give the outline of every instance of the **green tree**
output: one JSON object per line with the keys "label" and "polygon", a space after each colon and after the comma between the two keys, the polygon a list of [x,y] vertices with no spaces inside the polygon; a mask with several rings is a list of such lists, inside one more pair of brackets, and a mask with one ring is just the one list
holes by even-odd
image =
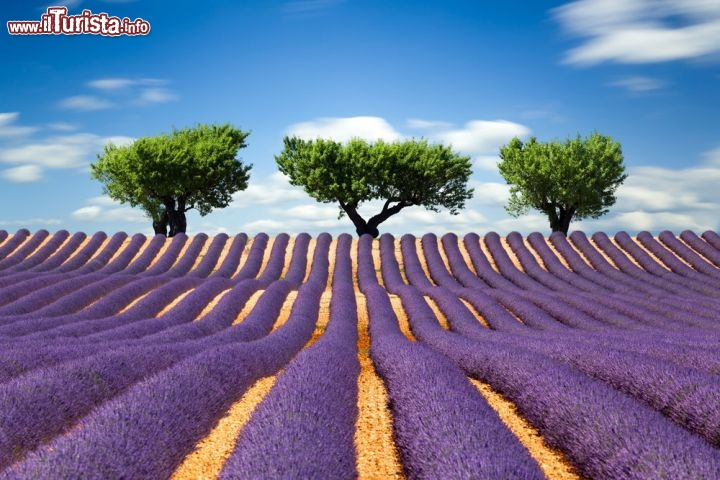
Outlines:
{"label": "green tree", "polygon": [[232,194],[248,187],[250,165],[245,165],[236,158],[238,151],[246,146],[245,139],[249,134],[224,123],[224,125],[199,125],[193,128],[173,129],[173,133],[141,138],[126,146],[106,145],[97,162],[91,165],[91,176],[102,183],[104,192],[114,200],[142,208],[151,219],[155,233],[172,236],[187,230],[186,212],[194,208],[203,216],[211,212],[213,208],[224,208],[230,203]]}
{"label": "green tree", "polygon": [[585,138],[578,137],[568,139],[564,142],[554,141],[543,143],[532,137],[526,144],[516,137],[500,149],[501,162],[497,165],[500,172],[510,186],[510,197],[506,210],[512,215],[517,217],[532,207],[547,215],[553,232],[560,231],[567,235],[571,219],[598,218],[608,212],[608,208],[616,202],[615,191],[626,178],[621,145],[610,137],[595,133]]}
{"label": "green tree", "polygon": [[[466,187],[471,171],[470,158],[453,153],[449,147],[438,144],[431,145],[425,140],[416,140],[388,143],[381,141],[372,144],[357,138],[343,144],[327,139],[305,140],[294,137],[284,137],[284,150],[275,159],[281,172],[288,176],[292,185],[302,186],[310,196],[323,203],[338,203],[341,217],[346,214],[354,224],[358,235],[369,234],[376,238],[380,233],[377,226],[406,207],[418,205],[432,211],[439,211],[439,207],[445,207],[454,215],[464,207],[464,202],[472,196],[472,190]],[[364,201],[385,200],[380,212],[366,220],[358,212],[359,207]]]}

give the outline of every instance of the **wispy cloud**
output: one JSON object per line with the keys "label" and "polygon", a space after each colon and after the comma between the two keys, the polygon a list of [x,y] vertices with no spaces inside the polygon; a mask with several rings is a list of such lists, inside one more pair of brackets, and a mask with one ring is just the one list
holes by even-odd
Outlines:
{"label": "wispy cloud", "polygon": [[72,96],[62,100],[59,105],[63,108],[79,111],[91,111],[124,106],[144,106],[170,102],[180,99],[176,93],[164,87],[169,82],[165,79],[149,78],[109,77],[88,81],[85,85],[97,93]]}
{"label": "wispy cloud", "polygon": [[66,98],[60,101],[59,105],[61,108],[80,111],[93,111],[107,109],[112,107],[113,103],[105,99],[96,96],[88,95],[78,95]]}
{"label": "wispy cloud", "polygon": [[76,168],[87,164],[94,159],[95,155],[110,141],[117,144],[126,144],[134,140],[128,137],[119,136],[115,137],[103,137],[89,133],[80,133],[76,134],[52,137],[10,148],[0,148],[0,162],[20,164],[28,164],[40,166],[47,168]]}
{"label": "wispy cloud", "polygon": [[119,90],[128,88],[134,86],[154,86],[167,84],[167,81],[162,79],[144,78],[140,79],[122,78],[103,78],[90,81],[86,84],[91,87],[102,90]]}
{"label": "wispy cloud", "polygon": [[716,0],[577,0],[552,10],[553,15],[569,33],[584,39],[581,45],[568,51],[564,62],[579,65],[592,65],[604,62],[613,62],[634,64],[663,62],[703,57],[720,53],[720,3]]}
{"label": "wispy cloud", "polygon": [[97,196],[87,200],[87,205],[74,210],[71,215],[74,219],[82,221],[99,222],[114,222],[149,223],[150,221],[144,212],[138,208],[131,208],[115,202],[107,196]]}
{"label": "wispy cloud", "polygon": [[24,165],[22,166],[16,167],[4,170],[1,173],[6,180],[17,183],[37,182],[42,176],[42,168],[37,165]]}
{"label": "wispy cloud", "polygon": [[26,218],[28,219],[4,220],[0,220],[0,226],[6,226],[27,227],[40,225],[41,226],[55,225],[59,225],[63,223],[62,219],[52,218]]}
{"label": "wispy cloud", "polygon": [[514,137],[526,137],[531,131],[527,126],[506,120],[470,120],[462,128],[443,128],[432,130],[426,135],[432,140],[437,140],[452,145],[452,149],[471,154],[481,154],[496,153],[499,148]]}
{"label": "wispy cloud", "polygon": [[640,93],[660,90],[666,88],[668,84],[662,80],[650,77],[642,76],[630,76],[617,79],[609,83],[608,85],[622,88],[634,93]]}
{"label": "wispy cloud", "polygon": [[40,129],[35,127],[13,125],[19,117],[19,112],[9,112],[7,113],[0,113],[0,137],[19,137],[29,135]]}

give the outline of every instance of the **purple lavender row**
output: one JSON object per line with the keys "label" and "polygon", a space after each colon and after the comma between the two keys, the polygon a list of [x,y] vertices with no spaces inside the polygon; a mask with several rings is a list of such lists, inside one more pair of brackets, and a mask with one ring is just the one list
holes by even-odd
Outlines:
{"label": "purple lavender row", "polygon": [[[170,277],[180,277],[186,275],[194,264],[202,248],[208,237],[203,233],[194,236],[194,237],[183,253],[182,248],[186,242],[188,237],[183,234],[185,238],[185,242],[177,248],[177,254],[174,254],[174,258],[171,263],[168,255],[168,263],[169,267],[164,268],[163,257],[145,273],[149,275],[154,274],[152,270],[158,269],[158,274]],[[174,246],[176,236],[168,249],[168,253]],[[180,254],[182,251],[182,257]]]}
{"label": "purple lavender row", "polygon": [[20,315],[29,313],[40,309],[81,288],[91,282],[100,280],[107,277],[96,274],[91,274],[84,276],[73,276],[66,273],[63,280],[33,291],[24,295],[16,300],[0,307],[0,317],[11,315]]}
{"label": "purple lavender row", "polygon": [[[572,289],[596,290],[599,286],[595,285],[588,288],[587,284],[576,278],[571,281],[550,273],[542,268],[530,251],[525,245],[522,236],[517,232],[511,232],[506,238],[508,245],[511,249],[520,263],[526,275],[532,278],[548,289],[556,291],[565,291]],[[551,266],[559,267],[555,269],[564,271],[566,277],[570,274],[553,254],[553,258],[543,259],[549,261],[546,264],[549,270]]]}
{"label": "purple lavender row", "polygon": [[104,317],[87,319],[70,316],[65,317],[58,321],[56,327],[46,331],[40,331],[26,336],[22,339],[33,342],[46,341],[51,338],[62,339],[69,343],[72,337],[85,337],[83,341],[94,341],[90,335],[95,334],[99,335],[108,330],[118,328],[132,328],[133,323],[144,320],[156,320],[154,317],[167,306],[170,302],[189,289],[196,287],[202,283],[201,279],[181,277],[170,281],[161,282],[160,286],[141,299],[135,304],[120,314]]}
{"label": "purple lavender row", "polygon": [[208,277],[214,268],[229,237],[224,232],[214,236],[214,237],[205,254],[202,259],[194,269],[188,273],[188,276],[203,278]]}
{"label": "purple lavender row", "polygon": [[275,237],[268,261],[263,271],[258,278],[258,281],[263,285],[268,285],[275,280],[279,279],[285,264],[285,258],[287,247],[289,243],[289,235],[285,233],[281,233]]}
{"label": "purple lavender row", "polygon": [[505,278],[509,280],[518,287],[528,290],[546,290],[549,288],[519,270],[511,260],[500,241],[499,235],[494,232],[488,232],[483,238],[483,240],[493,258],[498,269]]}
{"label": "purple lavender row", "polygon": [[[141,271],[137,271],[141,265],[138,261],[135,262],[127,268],[134,270],[133,273],[137,273],[145,276],[165,274],[176,262],[180,253],[187,242],[188,236],[182,233],[180,233],[169,239],[157,234],[155,238],[161,237],[162,243],[170,242],[163,253],[160,255],[152,266],[149,266],[151,260],[157,256],[155,255],[144,265]],[[145,260],[142,255],[136,260]]]}
{"label": "purple lavender row", "polygon": [[[262,286],[257,279],[247,279],[236,283],[235,287],[223,297],[213,311],[198,321],[142,338],[142,342],[156,342],[185,341],[197,338],[206,345],[224,344],[230,342],[244,342],[258,339],[269,333],[290,290],[296,287],[287,280],[278,280],[269,285],[248,316],[238,325],[230,326],[247,299]],[[317,284],[322,290],[327,279],[329,245],[333,239],[325,233],[318,236],[315,249],[308,283]],[[300,269],[300,265],[307,262],[299,257],[292,260],[289,270]]]}
{"label": "purple lavender row", "polygon": [[[235,318],[246,302],[258,287],[257,280],[248,280],[236,284],[209,314],[199,321],[166,329],[156,334],[143,337],[136,345],[149,344],[156,345],[173,342],[186,342],[208,336],[204,343],[196,345],[206,348],[222,343],[254,340],[268,333],[290,288],[286,285],[271,285],[245,320],[239,325],[222,332]],[[65,337],[62,342],[47,344],[39,331],[36,336],[40,348],[29,349],[31,338],[27,337],[29,343],[17,342],[0,352],[0,383],[42,366],[48,367],[66,361],[91,355],[112,345],[128,346],[128,339],[112,335],[104,341],[69,342]],[[119,327],[151,317],[162,307],[156,300],[163,299],[156,292],[116,318],[105,319],[106,328]],[[57,329],[51,337],[59,337],[100,329],[98,323],[89,322]],[[179,279],[163,287],[164,293],[172,295],[186,287],[189,279]],[[137,280],[136,284],[152,282],[159,283],[163,280],[154,276]],[[78,332],[83,326],[88,328],[83,332]],[[215,337],[210,334],[223,333]]]}
{"label": "purple lavender row", "polygon": [[6,230],[0,230],[0,245],[8,238],[9,234]]}
{"label": "purple lavender row", "polygon": [[[645,283],[657,287],[662,290],[667,294],[668,292],[685,296],[690,297],[694,300],[707,299],[707,295],[672,281],[672,278],[660,278],[639,267],[629,260],[626,254],[610,241],[605,233],[595,232],[592,237],[598,247],[606,253],[621,270],[640,282]],[[640,249],[635,245],[628,244],[629,247],[633,247],[636,252]],[[657,267],[659,266],[650,260],[648,266],[650,269],[653,264]]]}
{"label": "purple lavender row", "polygon": [[715,232],[711,230],[708,230],[701,235],[703,239],[714,247],[715,249],[720,250],[720,236]]}
{"label": "purple lavender row", "polygon": [[[665,269],[665,276],[671,276],[696,290],[705,292],[716,297],[718,292],[717,284],[717,280],[709,277],[691,268],[680,260],[666,248],[661,245],[649,232],[639,232],[636,239],[648,250],[673,272],[668,274]],[[621,235],[625,232],[621,232],[616,235]]]}
{"label": "purple lavender row", "polygon": [[112,276],[98,279],[84,286],[46,306],[24,315],[15,315],[13,321],[6,317],[7,322],[0,326],[0,336],[13,337],[34,333],[41,324],[57,325],[63,321],[56,321],[57,317],[73,317],[73,314],[81,310],[96,301],[102,300],[105,295],[129,283],[131,278]]}
{"label": "purple lavender row", "polygon": [[485,382],[514,402],[520,413],[539,430],[549,445],[561,449],[587,478],[616,478],[646,480],[660,478],[711,478],[720,468],[720,453],[699,437],[680,427],[658,412],[599,381],[586,376],[564,364],[520,347],[525,340],[521,336],[517,345],[506,345],[490,341],[479,342],[442,330],[419,292],[407,286],[400,293],[415,335],[422,341],[450,358],[470,375]]}
{"label": "purple lavender row", "polygon": [[309,234],[305,233],[301,233],[295,236],[295,240],[294,247],[290,263],[286,272],[284,279],[291,285],[293,289],[298,289],[305,279],[307,267],[307,257],[309,245],[311,238]]}
{"label": "purple lavender row", "polygon": [[375,270],[375,266],[372,251],[373,242],[375,241],[372,236],[365,234],[359,238],[357,246],[357,279],[360,290],[363,291],[370,285],[377,284],[378,280]]}
{"label": "purple lavender row", "polygon": [[[67,239],[71,235],[65,230],[60,230],[51,236],[50,239],[34,252],[27,252],[26,258],[21,259],[17,258],[14,265],[8,267],[8,271],[15,271],[19,272],[31,269],[44,261],[58,249]],[[11,260],[9,257],[7,260]],[[9,265],[9,262],[5,264]]]}
{"label": "purple lavender row", "polygon": [[187,274],[193,266],[208,237],[205,233],[200,233],[195,235],[185,251],[179,250],[174,262],[172,263],[170,267],[161,273],[163,276],[172,277],[181,277]]}
{"label": "purple lavender row", "polygon": [[[627,293],[642,295],[656,295],[667,294],[667,292],[659,287],[646,282],[641,281],[609,263],[596,247],[592,245],[583,232],[579,231],[575,231],[570,234],[569,239],[590,263],[594,269],[601,275],[608,278],[612,282],[617,284],[621,289],[625,289]],[[568,239],[563,234],[550,236],[550,240],[556,248],[564,252],[564,254],[572,251],[572,247],[568,243]]]}
{"label": "purple lavender row", "polygon": [[720,251],[699,237],[694,232],[687,230],[680,233],[680,238],[693,248],[692,249],[701,254],[704,258],[713,263],[716,267],[720,267]]}
{"label": "purple lavender row", "polygon": [[71,235],[63,245],[46,260],[42,263],[30,269],[29,272],[48,272],[56,269],[66,261],[72,254],[76,252],[79,246],[84,242],[87,236],[84,232],[76,232]]}
{"label": "purple lavender row", "polygon": [[[98,403],[112,397],[143,378],[207,348],[214,344],[188,343],[170,346],[157,344],[141,347],[114,346],[111,353],[102,352],[83,359],[64,363],[56,367],[36,370],[4,386],[0,399],[0,408],[7,408],[11,413],[0,420],[0,431],[4,432],[4,438],[13,439],[0,443],[0,459],[18,459],[21,454],[38,446],[43,439],[59,434]],[[217,292],[228,284],[229,280],[218,278],[206,282],[194,292],[196,298],[186,297],[179,306],[180,315],[196,316]],[[276,315],[282,302],[277,302]],[[0,468],[8,465],[0,460]],[[220,307],[220,312],[227,313],[224,309]]]}
{"label": "purple lavender row", "polygon": [[357,379],[360,369],[357,353],[357,314],[350,256],[351,236],[344,234],[338,237],[330,307],[330,319],[325,332],[313,345],[299,353],[277,378],[276,384],[254,411],[250,419],[243,429],[233,452],[223,468],[220,478],[356,478],[354,438],[357,409]]}
{"label": "purple lavender row", "polygon": [[104,232],[95,232],[85,246],[78,251],[77,249],[71,254],[72,258],[71,258],[60,265],[56,270],[60,273],[70,272],[77,273],[73,271],[86,265],[90,258],[95,254],[105,241],[108,235]]}
{"label": "purple lavender row", "polygon": [[480,246],[480,239],[478,235],[474,233],[468,233],[463,239],[463,243],[469,255],[471,261],[478,277],[490,286],[494,288],[500,288],[512,290],[519,287],[493,269]]}
{"label": "purple lavender row", "polygon": [[233,286],[210,312],[198,320],[174,326],[153,334],[144,336],[136,342],[142,344],[174,343],[196,341],[208,347],[235,342],[244,342],[259,339],[270,332],[291,289],[290,284],[283,280],[278,280],[267,287],[249,313],[238,325],[232,325],[249,298],[263,286],[255,279],[246,279],[239,282],[233,282]]}
{"label": "purple lavender row", "polygon": [[[127,233],[123,232],[116,232],[109,240],[103,249],[95,256],[92,259],[88,258],[88,260],[73,273],[82,274],[95,272],[105,267],[116,252],[120,249],[127,238]],[[64,264],[61,268],[65,268]]]}
{"label": "purple lavender row", "polygon": [[[460,478],[487,479],[510,478],[539,479],[544,478],[540,469],[516,438],[504,425],[458,367],[426,346],[408,341],[400,331],[395,314],[385,291],[377,285],[371,285],[365,291],[370,321],[371,357],[388,390],[392,410],[395,436],[406,474],[409,479],[436,478]],[[401,291],[412,287],[404,286]]]}
{"label": "purple lavender row", "polygon": [[404,234],[400,240],[400,246],[403,263],[403,269],[408,282],[423,292],[434,287],[433,283],[429,280],[420,262],[416,246],[416,238],[410,234]]}
{"label": "purple lavender row", "polygon": [[46,240],[49,235],[48,230],[41,229],[24,242],[14,251],[9,255],[0,260],[0,269],[6,269],[14,266],[20,263],[27,258],[27,256],[31,254]]}
{"label": "purple lavender row", "polygon": [[76,428],[42,446],[0,473],[0,478],[36,477],[75,478],[168,478],[194,446],[238,398],[259,378],[274,374],[296,354],[310,338],[315,327],[323,285],[316,281],[307,283],[300,288],[288,321],[270,335],[257,341],[206,349],[132,386],[125,392],[102,404],[82,419]]}
{"label": "purple lavender row", "polygon": [[[401,275],[399,265],[395,256],[395,248],[394,244],[395,240],[391,234],[383,234],[380,238],[380,255],[381,273],[385,287],[387,291],[394,294],[401,286],[406,285]],[[373,258],[371,256],[368,261]]]}
{"label": "purple lavender row", "polygon": [[672,273],[659,264],[637,245],[627,233],[623,232],[618,232],[614,237],[615,241],[642,266],[647,275],[652,276],[667,285],[671,284],[675,293],[681,293],[685,292],[692,293],[696,296],[700,294],[706,296],[713,291],[706,289],[704,285],[698,285],[688,279]]}
{"label": "purple lavender row", "polygon": [[[562,330],[567,327],[557,321],[553,317],[530,302],[519,297],[515,294],[504,290],[492,289],[486,291],[492,299],[501,304],[508,310],[522,319],[527,326],[535,328],[551,330]],[[406,239],[404,249],[401,241],[401,246],[406,275],[415,282],[414,286],[417,288],[417,284],[424,285],[421,291],[426,294],[433,288],[429,283],[419,263],[414,242]],[[393,289],[387,288],[392,293],[396,293],[405,285],[398,282],[400,278],[399,267],[396,261],[388,260],[382,256],[383,266],[382,274],[386,287],[391,284]],[[388,240],[384,246],[381,238],[381,255],[384,247],[386,253],[392,252],[392,246]],[[511,291],[518,291],[516,287]]]}
{"label": "purple lavender row", "polygon": [[[714,278],[716,283],[720,277],[720,269],[695,251],[680,241],[675,235],[668,231],[664,231],[659,234],[658,239],[668,248],[674,253],[678,255],[690,264],[694,270],[704,275]],[[718,253],[720,258],[720,251]]]}
{"label": "purple lavender row", "polygon": [[229,248],[221,265],[214,272],[209,275],[210,278],[217,277],[230,278],[237,268],[239,264],[242,253],[243,252],[248,239],[247,234],[241,233],[235,236]]}
{"label": "purple lavender row", "polygon": [[[671,269],[673,273],[691,280],[694,283],[696,283],[714,288],[716,295],[719,286],[718,279],[720,276],[719,270],[706,262],[699,259],[699,257],[682,244],[669,232],[666,231],[660,234],[664,238],[663,242],[675,247],[679,250],[674,253],[669,250],[665,247],[648,232],[640,232],[637,236],[638,241]],[[680,260],[675,253],[686,259],[693,267],[693,269]]]}
{"label": "purple lavender row", "polygon": [[[67,280],[70,276],[66,274],[56,274],[40,275],[22,272],[4,277],[0,280],[7,280],[7,285],[0,281],[0,288],[4,294],[0,298],[0,307],[14,302],[26,295],[30,294],[38,289],[50,286],[55,283]],[[21,279],[16,277],[22,276]],[[1,324],[3,319],[0,319]]]}
{"label": "purple lavender row", "polygon": [[[106,265],[98,271],[98,273],[109,274],[121,272],[126,273],[138,273],[126,269],[130,269],[130,263],[148,239],[143,235],[138,233],[133,236],[128,244],[117,257],[113,259]],[[148,262],[140,269],[144,269],[149,263],[154,255],[159,251],[163,244],[164,240],[162,235],[157,235],[149,241],[142,254],[138,260],[145,260]]]}
{"label": "purple lavender row", "polygon": [[571,257],[573,261],[567,261],[573,271],[569,271],[561,262],[555,253],[550,250],[545,239],[541,234],[535,232],[528,235],[527,240],[540,257],[550,273],[572,287],[570,289],[577,289],[590,292],[605,291],[618,291],[619,289],[616,284],[596,272],[592,271],[582,260],[578,264],[579,256]]}
{"label": "purple lavender row", "polygon": [[3,243],[0,247],[0,270],[4,268],[2,263],[30,236],[30,232],[26,229],[19,229],[10,239]]}
{"label": "purple lavender row", "polygon": [[432,280],[435,284],[444,286],[449,289],[456,290],[464,287],[462,283],[449,272],[440,254],[438,244],[438,240],[436,234],[424,234],[421,239],[421,246],[428,270]]}
{"label": "purple lavender row", "polygon": [[243,265],[238,273],[231,278],[237,282],[243,279],[255,278],[261,268],[265,250],[269,239],[268,235],[264,233],[259,233],[254,237],[247,256]]}
{"label": "purple lavender row", "polygon": [[[634,294],[632,290],[637,290],[637,283],[627,279],[624,275],[615,268],[609,265],[605,259],[591,246],[582,232],[573,232],[570,238],[576,238],[580,235],[582,239],[576,243],[581,251],[588,259],[593,268],[591,268],[575,249],[570,244],[567,237],[560,232],[554,232],[548,239],[576,273],[586,279],[610,291],[641,295],[645,292],[660,292],[647,286]],[[540,234],[533,233],[528,236],[528,239],[535,250],[542,256],[549,248]],[[587,249],[593,250],[588,254]]]}
{"label": "purple lavender row", "polygon": [[666,312],[676,312],[685,311],[692,315],[698,315],[703,316],[708,307],[715,307],[705,303],[706,297],[700,296],[695,292],[684,289],[680,292],[680,296],[674,295],[672,300],[668,300],[668,291],[663,288],[666,283],[640,269],[630,262],[624,254],[612,244],[606,236],[597,233],[594,238],[600,248],[606,251],[619,267],[621,271],[609,264],[605,259],[588,241],[582,232],[575,231],[571,235],[571,239],[574,243],[592,263],[594,267],[604,275],[629,287],[624,296],[631,296],[635,299],[649,295],[653,296],[652,301],[665,306]]}
{"label": "purple lavender row", "polygon": [[460,250],[457,235],[453,233],[447,233],[440,239],[447,257],[453,275],[464,287],[471,288],[487,289],[490,286],[474,273],[470,269],[465,260]]}
{"label": "purple lavender row", "polygon": [[[720,428],[720,399],[717,395],[720,385],[720,380],[717,376],[699,372],[691,368],[682,367],[666,360],[633,352],[619,350],[609,345],[597,348],[598,344],[593,342],[578,342],[582,335],[555,337],[551,338],[527,337],[522,340],[523,346],[554,359],[568,364],[586,374],[599,379],[649,405],[666,415],[680,425],[701,436],[716,447],[720,445],[716,433]],[[465,336],[482,342],[490,340],[518,344],[518,337],[492,333],[479,327],[468,310],[448,290],[437,288],[431,294],[450,323],[452,328]],[[593,345],[592,354],[588,355],[589,345]]]}

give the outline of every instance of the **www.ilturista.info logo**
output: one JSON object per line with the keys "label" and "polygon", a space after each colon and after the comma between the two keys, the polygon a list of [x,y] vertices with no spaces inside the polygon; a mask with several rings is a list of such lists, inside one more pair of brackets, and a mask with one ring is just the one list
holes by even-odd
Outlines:
{"label": "www.ilturista.info logo", "polygon": [[89,34],[113,36],[128,35],[147,35],[150,31],[150,23],[140,18],[132,21],[126,17],[122,19],[115,16],[109,16],[105,13],[94,14],[88,9],[83,10],[80,15],[67,15],[68,11],[65,6],[55,6],[47,8],[47,13],[42,15],[40,21],[7,21],[8,32],[13,35],[69,34]]}

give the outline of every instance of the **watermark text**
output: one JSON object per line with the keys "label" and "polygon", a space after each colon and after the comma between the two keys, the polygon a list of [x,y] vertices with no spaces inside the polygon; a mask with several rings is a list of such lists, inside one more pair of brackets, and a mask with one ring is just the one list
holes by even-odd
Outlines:
{"label": "watermark text", "polygon": [[7,21],[9,35],[25,35],[62,34],[66,35],[81,34],[90,34],[110,36],[130,35],[147,35],[150,31],[150,23],[140,18],[131,21],[128,17],[121,18],[104,13],[94,14],[88,9],[83,10],[81,14],[75,15],[68,15],[67,7],[61,6],[47,7],[47,13],[43,14],[40,21]]}

